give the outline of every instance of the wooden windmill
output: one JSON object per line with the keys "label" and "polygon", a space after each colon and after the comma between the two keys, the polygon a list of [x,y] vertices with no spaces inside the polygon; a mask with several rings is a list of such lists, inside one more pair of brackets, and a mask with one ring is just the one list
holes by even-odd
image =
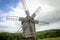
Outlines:
{"label": "wooden windmill", "polygon": [[[25,1],[23,0],[20,1],[22,2],[26,15],[26,17],[25,18],[19,17],[19,19],[15,18],[15,16],[7,16],[6,19],[9,20],[13,20],[14,21],[15,20],[22,21],[21,25],[22,24],[23,33],[23,37],[26,39],[24,40],[35,40],[36,35],[35,24],[38,24],[39,22],[39,21],[34,19],[39,12],[40,12],[40,7],[38,7],[38,8],[30,17],[30,14]],[[49,24],[46,22],[40,22],[42,23]]]}

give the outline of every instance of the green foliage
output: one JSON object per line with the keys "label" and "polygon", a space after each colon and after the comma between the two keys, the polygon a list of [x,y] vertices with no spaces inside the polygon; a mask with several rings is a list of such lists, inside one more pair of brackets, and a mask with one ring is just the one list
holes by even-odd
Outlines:
{"label": "green foliage", "polygon": [[0,33],[0,39],[3,40],[13,40],[15,35],[14,34],[6,33]]}
{"label": "green foliage", "polygon": [[[60,37],[60,29],[57,30],[56,28],[55,30],[51,30],[41,31],[36,33],[36,38],[37,40],[45,38],[58,37]],[[0,33],[0,40],[23,40],[23,38],[22,33]]]}
{"label": "green foliage", "polygon": [[38,39],[41,40],[60,40],[60,37],[52,37],[54,38],[50,38]]}
{"label": "green foliage", "polygon": [[[16,38],[17,40],[22,40],[23,38],[22,38],[22,33],[19,33],[19,34],[18,33],[13,34],[13,33],[0,33],[0,40],[15,40]],[[18,34],[18,35],[17,34]]]}
{"label": "green foliage", "polygon": [[37,38],[37,39],[41,38],[39,39],[47,38],[56,37],[60,37],[60,29],[57,29],[53,30],[49,30],[37,32],[37,36],[36,34]]}

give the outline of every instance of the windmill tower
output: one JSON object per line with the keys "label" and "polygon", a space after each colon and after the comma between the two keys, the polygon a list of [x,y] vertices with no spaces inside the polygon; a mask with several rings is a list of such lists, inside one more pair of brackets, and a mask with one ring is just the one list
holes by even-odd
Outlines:
{"label": "windmill tower", "polygon": [[[34,19],[37,14],[38,12],[39,14],[40,8],[39,6],[38,8],[30,17],[30,15],[29,11],[25,2],[25,0],[21,0],[22,3],[26,14],[26,17],[25,18],[19,17],[19,19],[15,18],[15,16],[7,16],[6,19],[9,20],[15,20],[22,21],[21,25],[22,23],[23,35],[23,36],[25,39],[26,40],[35,40],[36,35],[35,24],[38,24],[39,22],[39,21]],[[49,24],[46,22],[40,22],[42,23]]]}

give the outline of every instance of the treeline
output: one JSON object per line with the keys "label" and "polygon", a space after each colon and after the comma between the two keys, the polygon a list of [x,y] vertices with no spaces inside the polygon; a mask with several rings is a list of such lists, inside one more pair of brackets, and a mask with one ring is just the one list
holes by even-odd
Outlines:
{"label": "treeline", "polygon": [[0,33],[0,40],[23,40],[22,33]]}
{"label": "treeline", "polygon": [[[41,31],[36,33],[36,38],[37,40],[40,39],[47,38],[56,37],[60,37],[60,29],[53,29],[55,30],[51,30]],[[23,38],[22,33],[5,33],[1,32],[0,35],[0,40],[23,40]]]}
{"label": "treeline", "polygon": [[60,29],[55,29],[51,30],[48,30],[37,32],[36,37],[37,35],[37,39],[49,38],[54,37],[60,37]]}

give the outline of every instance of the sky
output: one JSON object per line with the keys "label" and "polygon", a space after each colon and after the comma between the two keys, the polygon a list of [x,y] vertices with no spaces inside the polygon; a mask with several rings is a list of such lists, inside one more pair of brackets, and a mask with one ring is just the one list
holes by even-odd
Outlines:
{"label": "sky", "polygon": [[[48,25],[42,25],[36,24],[36,31],[39,31],[53,29],[60,29],[60,0],[25,0],[29,11],[31,16],[39,6],[40,8],[41,6],[41,10],[40,11],[35,18],[36,19],[40,21],[43,21],[51,23]],[[25,17],[26,15],[22,4],[21,0],[0,0],[0,32],[17,32],[18,29],[22,26],[20,21],[16,20],[16,21],[11,20],[13,21],[9,20],[6,20],[6,16],[17,16],[17,20],[19,17]]]}

